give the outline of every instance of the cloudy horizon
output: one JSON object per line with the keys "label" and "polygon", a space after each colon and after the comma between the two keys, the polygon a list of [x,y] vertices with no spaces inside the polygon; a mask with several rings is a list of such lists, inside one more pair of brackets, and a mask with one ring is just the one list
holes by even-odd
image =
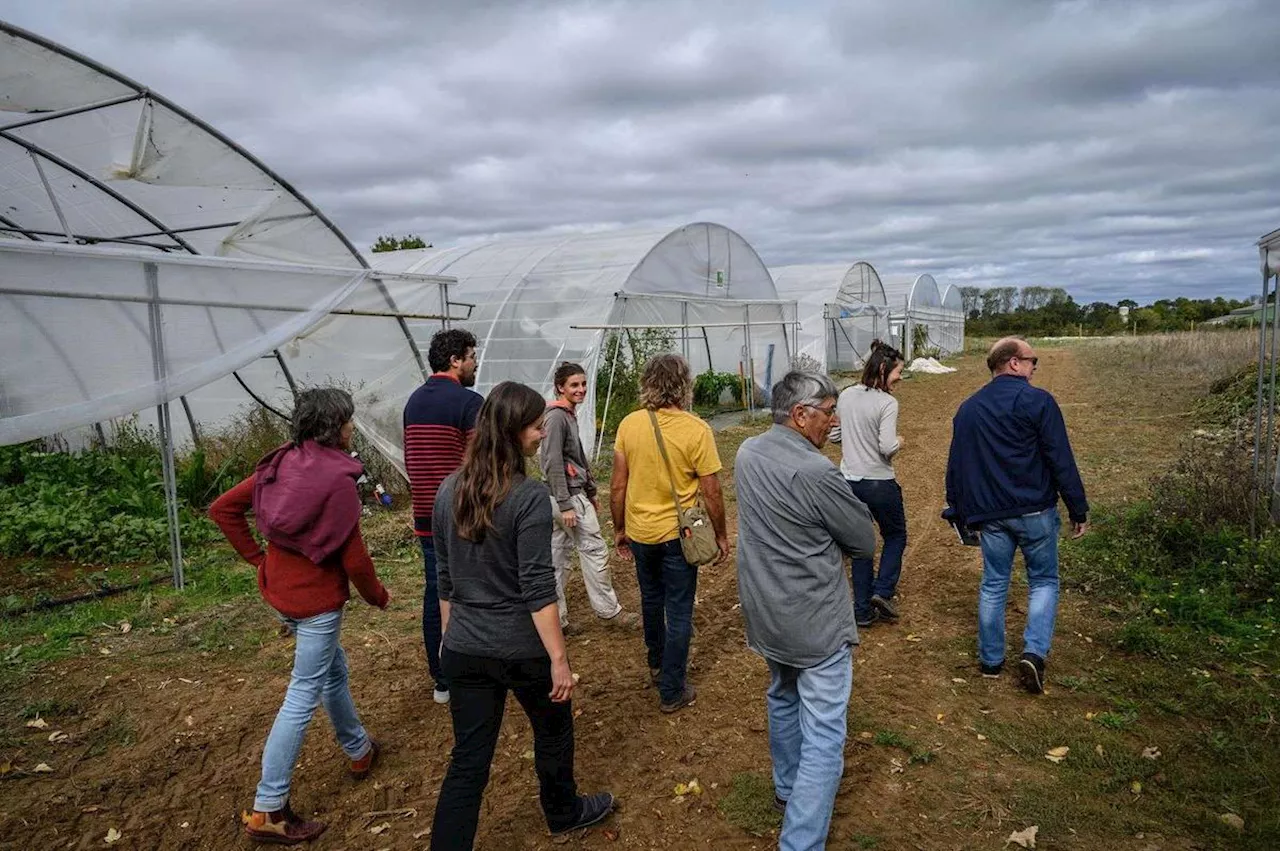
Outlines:
{"label": "cloudy horizon", "polygon": [[212,6],[145,0],[124,4],[15,0],[0,17],[103,63],[164,95],[243,145],[311,199],[364,251],[379,234],[418,234],[438,247],[499,235],[610,226],[670,226],[709,219],[741,232],[769,265],[869,261],[884,275],[929,272],[943,285],[1063,286],[1079,301],[1256,295],[1259,287],[1256,239],[1280,225],[1280,24],[1260,0],[1141,2],[829,2],[434,2],[375,0],[361,5],[233,0]]}

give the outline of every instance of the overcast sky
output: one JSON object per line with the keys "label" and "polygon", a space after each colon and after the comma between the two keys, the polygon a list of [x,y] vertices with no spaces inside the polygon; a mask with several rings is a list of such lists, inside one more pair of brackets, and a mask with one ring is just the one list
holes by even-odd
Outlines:
{"label": "overcast sky", "polygon": [[1280,17],[1266,0],[1071,0],[883,0],[879,2],[670,2],[588,3],[416,0],[270,0],[6,1],[0,16],[107,64],[187,108],[247,147],[312,199],[363,249],[380,233],[418,233],[439,247],[496,234],[615,225],[672,225],[708,219],[738,230],[769,264],[870,261],[884,274],[928,271],[945,284],[1065,286],[1078,301],[1250,295],[1259,290],[1256,238],[1280,226]]}

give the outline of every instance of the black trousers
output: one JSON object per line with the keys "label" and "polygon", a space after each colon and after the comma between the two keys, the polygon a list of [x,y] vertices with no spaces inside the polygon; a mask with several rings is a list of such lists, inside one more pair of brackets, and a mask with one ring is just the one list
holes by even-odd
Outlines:
{"label": "black trousers", "polygon": [[441,655],[441,665],[450,685],[450,705],[455,743],[435,812],[430,846],[433,851],[464,851],[473,847],[483,793],[489,779],[491,764],[502,722],[508,690],[514,693],[530,721],[534,735],[534,766],[539,780],[540,800],[550,830],[571,826],[581,814],[574,774],[574,734],[571,702],[554,703],[550,700],[551,674],[550,659],[505,660],[460,654],[446,647]]}

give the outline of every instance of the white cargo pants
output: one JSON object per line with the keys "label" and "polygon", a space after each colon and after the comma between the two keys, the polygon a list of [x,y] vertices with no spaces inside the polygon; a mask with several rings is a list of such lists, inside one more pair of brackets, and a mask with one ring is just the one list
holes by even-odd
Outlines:
{"label": "white cargo pants", "polygon": [[617,616],[622,608],[613,589],[608,560],[608,549],[603,539],[597,513],[586,495],[578,492],[571,499],[577,518],[574,528],[566,528],[561,521],[561,510],[555,499],[551,498],[553,513],[552,555],[555,572],[559,615],[562,627],[569,622],[564,590],[572,552],[576,548],[583,579],[591,606],[597,616],[606,619]]}

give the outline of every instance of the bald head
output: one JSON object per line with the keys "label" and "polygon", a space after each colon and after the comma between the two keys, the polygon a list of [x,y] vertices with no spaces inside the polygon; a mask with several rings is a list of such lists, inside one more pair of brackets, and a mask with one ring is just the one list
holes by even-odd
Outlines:
{"label": "bald head", "polygon": [[1036,367],[1038,360],[1030,344],[1020,337],[1005,337],[993,344],[988,353],[987,366],[993,375],[1007,374],[1030,378]]}

